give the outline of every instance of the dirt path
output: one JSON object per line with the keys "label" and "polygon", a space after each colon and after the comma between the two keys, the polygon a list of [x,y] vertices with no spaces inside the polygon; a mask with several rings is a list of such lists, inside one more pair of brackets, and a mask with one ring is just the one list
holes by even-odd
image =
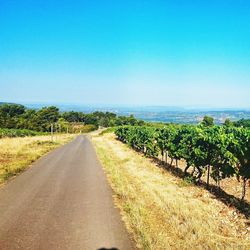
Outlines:
{"label": "dirt path", "polygon": [[107,182],[103,171],[98,161],[94,150],[91,144],[85,136],[80,136],[72,142],[52,152],[35,163],[33,167],[18,177],[11,181],[0,189],[0,246],[1,250],[24,249],[75,249],[88,250],[104,248],[133,249],[133,243],[129,238],[120,216],[118,209],[114,208],[112,197],[112,191]]}

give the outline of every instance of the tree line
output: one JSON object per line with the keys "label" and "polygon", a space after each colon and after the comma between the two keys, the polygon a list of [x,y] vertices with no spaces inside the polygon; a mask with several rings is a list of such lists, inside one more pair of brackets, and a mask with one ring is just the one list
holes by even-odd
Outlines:
{"label": "tree line", "polygon": [[242,179],[242,200],[245,197],[247,180],[250,179],[250,130],[244,128],[240,128],[229,126],[217,126],[207,123],[207,118],[199,126],[191,125],[169,125],[161,128],[145,126],[140,127],[124,126],[117,128],[115,133],[119,140],[130,145],[134,149],[143,153],[147,156],[154,157],[161,155],[161,160],[167,162],[171,158],[171,166],[175,160],[178,167],[178,160],[183,159],[186,161],[186,167],[184,171],[185,175],[190,175],[194,181],[199,181],[205,173],[207,176],[207,187],[209,187],[209,181],[211,176],[219,186],[221,180],[225,178],[236,176],[238,180]]}
{"label": "tree line", "polygon": [[17,129],[26,129],[43,132],[49,132],[51,128],[51,124],[55,124],[59,125],[57,129],[60,129],[63,133],[68,129],[73,126],[82,125],[89,125],[89,128],[97,129],[99,127],[109,127],[125,125],[143,125],[145,122],[137,120],[133,115],[128,117],[124,116],[117,116],[116,114],[109,112],[99,112],[99,111],[88,114],[81,112],[69,111],[71,112],[61,112],[58,108],[54,106],[44,107],[38,110],[33,109],[29,109],[22,105],[16,104],[0,104],[0,128]]}

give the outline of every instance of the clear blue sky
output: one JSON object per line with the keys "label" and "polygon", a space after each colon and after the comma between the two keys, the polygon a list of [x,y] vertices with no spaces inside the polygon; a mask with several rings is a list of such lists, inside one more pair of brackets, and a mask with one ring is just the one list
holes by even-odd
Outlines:
{"label": "clear blue sky", "polygon": [[158,0],[146,1],[134,0],[66,1],[62,0],[46,1],[32,0],[28,1],[0,0],[0,101],[31,102],[60,102],[69,103],[151,105],[231,107],[250,107],[250,1],[212,0],[208,1],[184,0]]}

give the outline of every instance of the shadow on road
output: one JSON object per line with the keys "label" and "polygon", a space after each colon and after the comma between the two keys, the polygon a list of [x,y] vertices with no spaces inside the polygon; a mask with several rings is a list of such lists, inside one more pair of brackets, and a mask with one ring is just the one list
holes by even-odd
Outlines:
{"label": "shadow on road", "polygon": [[99,250],[120,250],[117,248],[98,248],[100,249],[96,249]]}

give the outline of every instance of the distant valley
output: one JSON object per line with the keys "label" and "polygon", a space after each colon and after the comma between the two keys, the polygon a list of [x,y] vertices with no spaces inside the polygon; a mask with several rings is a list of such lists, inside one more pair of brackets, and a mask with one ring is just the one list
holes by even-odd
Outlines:
{"label": "distant valley", "polygon": [[40,108],[44,106],[55,105],[60,108],[61,111],[80,111],[86,113],[90,113],[96,111],[105,111],[112,112],[118,115],[122,115],[126,116],[133,115],[138,119],[141,119],[146,121],[157,122],[175,123],[186,124],[196,124],[200,122],[206,114],[214,118],[216,124],[222,124],[228,118],[232,121],[236,121],[242,119],[250,119],[250,109],[210,109],[196,109],[177,107],[151,106],[133,106],[128,107],[124,106],[109,106],[93,105],[61,104],[57,103],[53,104],[36,104],[24,103],[25,107],[36,109]]}

